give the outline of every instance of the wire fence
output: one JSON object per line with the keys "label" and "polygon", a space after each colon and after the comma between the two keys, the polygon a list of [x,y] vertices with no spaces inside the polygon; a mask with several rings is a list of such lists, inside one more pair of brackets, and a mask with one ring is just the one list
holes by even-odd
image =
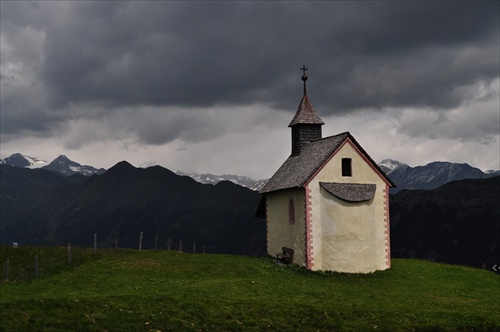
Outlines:
{"label": "wire fence", "polygon": [[[199,246],[193,241],[185,241],[168,237],[161,239],[158,233],[154,236],[154,246],[150,248],[143,248],[144,232],[139,233],[137,247],[133,248],[128,247],[120,248],[119,234],[115,235],[112,247],[99,245],[97,233],[93,234],[93,244],[92,248],[74,247],[69,243],[64,247],[34,247],[28,246],[24,247],[15,242],[10,246],[2,246],[0,253],[0,257],[4,264],[3,281],[27,281],[58,272],[79,265],[88,260],[101,255],[118,255],[121,249],[126,250],[160,250],[175,251],[192,254],[198,254],[215,253],[215,247],[203,245]],[[160,245],[163,241],[164,245]]]}

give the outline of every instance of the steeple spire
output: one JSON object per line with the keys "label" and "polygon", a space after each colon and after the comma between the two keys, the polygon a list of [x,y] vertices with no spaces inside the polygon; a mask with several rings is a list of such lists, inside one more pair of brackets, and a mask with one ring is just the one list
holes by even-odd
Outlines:
{"label": "steeple spire", "polygon": [[308,78],[304,71],[309,70],[304,66],[299,69],[303,71],[302,79],[303,83],[304,94],[301,100],[297,111],[289,126],[292,130],[292,155],[296,155],[300,154],[301,150],[311,142],[322,138],[321,126],[324,124],[323,120],[316,114],[307,95],[306,86],[306,82]]}
{"label": "steeple spire", "polygon": [[289,125],[289,127],[299,124],[306,124],[323,125],[324,123],[322,119],[315,113],[314,109],[311,104],[308,96],[307,95],[306,86],[306,82],[308,78],[304,71],[308,70],[308,69],[304,66],[299,69],[303,71],[302,79],[304,87],[304,94],[299,104],[298,110]]}
{"label": "steeple spire", "polygon": [[308,78],[308,77],[305,72],[307,70],[308,70],[305,66],[304,64],[302,68],[299,69],[303,71],[302,79],[303,83],[303,92],[304,90],[303,95],[305,96],[307,95],[306,86],[306,82]]}

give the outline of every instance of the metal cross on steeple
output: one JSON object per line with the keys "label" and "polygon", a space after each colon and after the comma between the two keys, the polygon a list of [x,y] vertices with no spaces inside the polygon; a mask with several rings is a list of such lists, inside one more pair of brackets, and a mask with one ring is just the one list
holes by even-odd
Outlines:
{"label": "metal cross on steeple", "polygon": [[306,70],[307,70],[309,69],[305,67],[305,66],[304,64],[302,68],[299,69],[303,71],[302,79],[304,83],[303,90],[304,88],[304,96],[307,95],[306,90],[306,82],[308,78],[306,74],[305,75]]}

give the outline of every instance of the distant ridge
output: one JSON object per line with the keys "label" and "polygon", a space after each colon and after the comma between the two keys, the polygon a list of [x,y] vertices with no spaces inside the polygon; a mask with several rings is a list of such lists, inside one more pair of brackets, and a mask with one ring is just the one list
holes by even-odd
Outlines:
{"label": "distant ridge", "polygon": [[432,162],[424,166],[410,167],[409,165],[390,159],[386,159],[378,164],[384,172],[390,177],[392,181],[396,183],[397,187],[391,189],[391,193],[395,193],[404,189],[411,189],[409,190],[422,189],[428,190],[437,188],[448,182],[465,179],[482,179],[500,175],[500,171],[492,171],[484,172],[465,163],[436,162]]}
{"label": "distant ridge", "polygon": [[393,257],[406,258],[417,258],[453,264],[467,265],[479,268],[490,267],[495,264],[499,264],[500,254],[500,176],[481,179],[464,179],[450,182],[436,189],[428,190],[404,190],[390,196],[391,246]]}
{"label": "distant ridge", "polygon": [[[385,159],[378,164],[382,170],[386,173],[397,186],[396,188],[391,188],[391,193],[396,193],[404,189],[423,189],[428,190],[437,188],[449,182],[464,179],[478,179],[487,178],[500,175],[500,170],[489,170],[484,172],[465,163],[453,163],[436,161],[423,166],[412,167],[408,165],[398,161],[390,159]],[[18,153],[16,153],[0,161],[2,165],[8,165],[14,167],[35,169],[36,168],[46,169],[66,176],[83,175],[87,177],[96,174],[102,174],[107,171],[102,168],[98,169],[92,166],[86,165],[82,165],[69,159],[66,155],[61,155],[48,164],[46,161]],[[259,191],[269,179],[265,179],[255,180],[250,177],[230,174],[218,175],[207,173],[200,174],[177,171],[176,175],[187,176],[202,184],[210,184],[214,185],[222,181],[228,181],[255,191]],[[141,168],[147,168],[156,167],[152,162],[142,164]],[[73,177],[74,182],[80,182],[84,180]]]}
{"label": "distant ridge", "polygon": [[19,153],[15,153],[1,161],[1,164],[19,168],[44,169],[59,173],[65,176],[71,176],[77,174],[88,176],[104,173],[106,170],[102,168],[98,169],[94,167],[86,165],[82,165],[69,159],[69,158],[64,155],[59,156],[49,163],[46,161],[42,160]]}
{"label": "distant ridge", "polygon": [[241,176],[228,174],[224,175],[216,175],[208,173],[200,174],[190,173],[192,174],[185,173],[177,170],[176,174],[183,176],[188,176],[192,178],[196,181],[200,183],[207,184],[216,184],[221,181],[229,181],[241,186],[246,187],[250,189],[255,191],[259,191],[264,185],[268,180],[268,179],[255,180],[249,177],[245,176]]}
{"label": "distant ridge", "polygon": [[256,192],[227,181],[222,181],[215,185],[203,185],[186,176],[180,176],[160,166],[154,166],[146,169],[136,168],[123,160],[101,175],[88,176],[83,182],[73,182],[72,178],[44,169],[31,170],[2,165],[0,239],[3,244],[15,242],[25,245],[59,245],[70,242],[75,245],[90,246],[94,233],[98,233],[100,246],[112,247],[117,233],[120,247],[137,248],[139,232],[144,232],[143,248],[154,248],[155,233],[159,235],[160,247],[165,249],[167,237],[171,238],[177,248],[180,239],[190,251],[193,243],[198,244],[198,250],[202,250],[205,245],[209,252],[255,255],[263,255],[265,251],[265,222],[253,217],[260,198]]}
{"label": "distant ridge", "polygon": [[70,176],[78,173],[86,176],[90,176],[96,174],[103,174],[106,170],[102,168],[98,169],[94,167],[86,165],[82,165],[69,159],[69,158],[64,155],[60,155],[50,163],[46,166],[41,168],[60,173],[66,176]]}
{"label": "distant ridge", "polygon": [[42,160],[19,153],[16,153],[12,155],[2,160],[1,159],[1,164],[6,165],[13,167],[24,168],[39,168],[44,166],[48,164],[46,161]]}

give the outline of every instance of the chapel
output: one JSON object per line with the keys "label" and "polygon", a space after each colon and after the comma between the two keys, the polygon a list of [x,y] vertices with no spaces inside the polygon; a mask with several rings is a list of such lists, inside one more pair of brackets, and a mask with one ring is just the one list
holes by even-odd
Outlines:
{"label": "chapel", "polygon": [[265,216],[267,228],[267,254],[273,256],[282,251],[283,246],[293,250],[292,263],[300,265],[312,270],[334,271],[349,273],[367,273],[391,268],[389,204],[389,189],[395,185],[348,131],[323,138],[322,133],[323,121],[313,108],[306,89],[306,67],[302,66],[303,95],[295,115],[289,125],[291,129],[291,154],[261,190],[261,215]]}

